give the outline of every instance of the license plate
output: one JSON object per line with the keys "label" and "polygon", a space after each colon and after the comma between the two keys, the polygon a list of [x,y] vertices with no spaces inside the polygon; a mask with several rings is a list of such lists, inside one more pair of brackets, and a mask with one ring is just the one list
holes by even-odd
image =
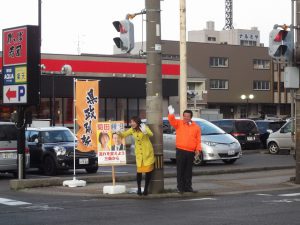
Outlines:
{"label": "license plate", "polygon": [[235,151],[233,150],[229,150],[228,153],[228,155],[234,155],[235,153]]}
{"label": "license plate", "polygon": [[254,137],[248,136],[247,139],[249,141],[253,141],[254,139]]}
{"label": "license plate", "polygon": [[89,159],[87,158],[80,158],[79,160],[79,164],[88,164],[89,163]]}
{"label": "license plate", "polygon": [[0,153],[0,159],[17,159],[17,154],[15,153]]}

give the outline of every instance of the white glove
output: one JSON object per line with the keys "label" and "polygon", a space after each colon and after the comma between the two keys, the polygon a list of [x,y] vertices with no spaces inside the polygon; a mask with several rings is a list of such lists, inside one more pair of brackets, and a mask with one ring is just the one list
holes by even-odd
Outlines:
{"label": "white glove", "polygon": [[119,126],[117,128],[116,126],[115,133],[119,134],[117,133],[121,133],[121,129]]}
{"label": "white glove", "polygon": [[145,134],[147,134],[146,125],[143,123],[141,123],[140,126],[140,130]]}
{"label": "white glove", "polygon": [[169,105],[168,108],[169,114],[174,114],[175,111],[172,105]]}

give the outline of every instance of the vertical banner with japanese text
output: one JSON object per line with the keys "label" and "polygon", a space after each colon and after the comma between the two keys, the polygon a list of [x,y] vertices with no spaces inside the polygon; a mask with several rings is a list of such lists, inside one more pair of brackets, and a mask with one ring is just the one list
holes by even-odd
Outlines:
{"label": "vertical banner with japanese text", "polygon": [[76,119],[78,127],[77,133],[76,135],[78,140],[77,147],[78,150],[84,152],[93,151],[97,152],[97,127],[99,107],[99,86],[98,81],[94,81],[76,80],[75,84],[76,88],[76,100],[75,104],[76,110]]}
{"label": "vertical banner with japanese text", "polygon": [[120,137],[116,132],[118,130],[123,131],[124,129],[124,122],[122,121],[111,121],[107,122],[99,122],[97,125],[98,157],[98,164],[99,166],[104,165],[122,165],[126,164],[126,146],[125,139]]}

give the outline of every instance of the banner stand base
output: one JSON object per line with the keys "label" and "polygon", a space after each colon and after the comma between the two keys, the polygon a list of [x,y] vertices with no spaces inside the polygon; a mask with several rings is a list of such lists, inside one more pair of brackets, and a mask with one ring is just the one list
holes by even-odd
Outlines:
{"label": "banner stand base", "polygon": [[124,185],[114,185],[112,186],[104,186],[103,189],[103,194],[118,194],[125,193],[126,191],[126,186]]}
{"label": "banner stand base", "polygon": [[63,186],[76,187],[82,187],[86,186],[86,181],[82,180],[77,180],[74,176],[73,180],[69,180],[63,181]]}

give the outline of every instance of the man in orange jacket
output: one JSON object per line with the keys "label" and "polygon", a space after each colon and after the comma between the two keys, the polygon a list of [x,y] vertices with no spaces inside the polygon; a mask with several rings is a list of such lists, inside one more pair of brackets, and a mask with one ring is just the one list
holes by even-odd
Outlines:
{"label": "man in orange jacket", "polygon": [[174,115],[175,109],[170,105],[168,108],[169,113],[168,118],[171,125],[175,128],[176,132],[176,152],[177,174],[177,188],[179,193],[188,192],[193,192],[192,185],[192,172],[194,157],[199,155],[201,150],[201,129],[196,123],[192,121],[193,114],[191,110],[185,110],[183,113],[183,119],[176,119]]}

